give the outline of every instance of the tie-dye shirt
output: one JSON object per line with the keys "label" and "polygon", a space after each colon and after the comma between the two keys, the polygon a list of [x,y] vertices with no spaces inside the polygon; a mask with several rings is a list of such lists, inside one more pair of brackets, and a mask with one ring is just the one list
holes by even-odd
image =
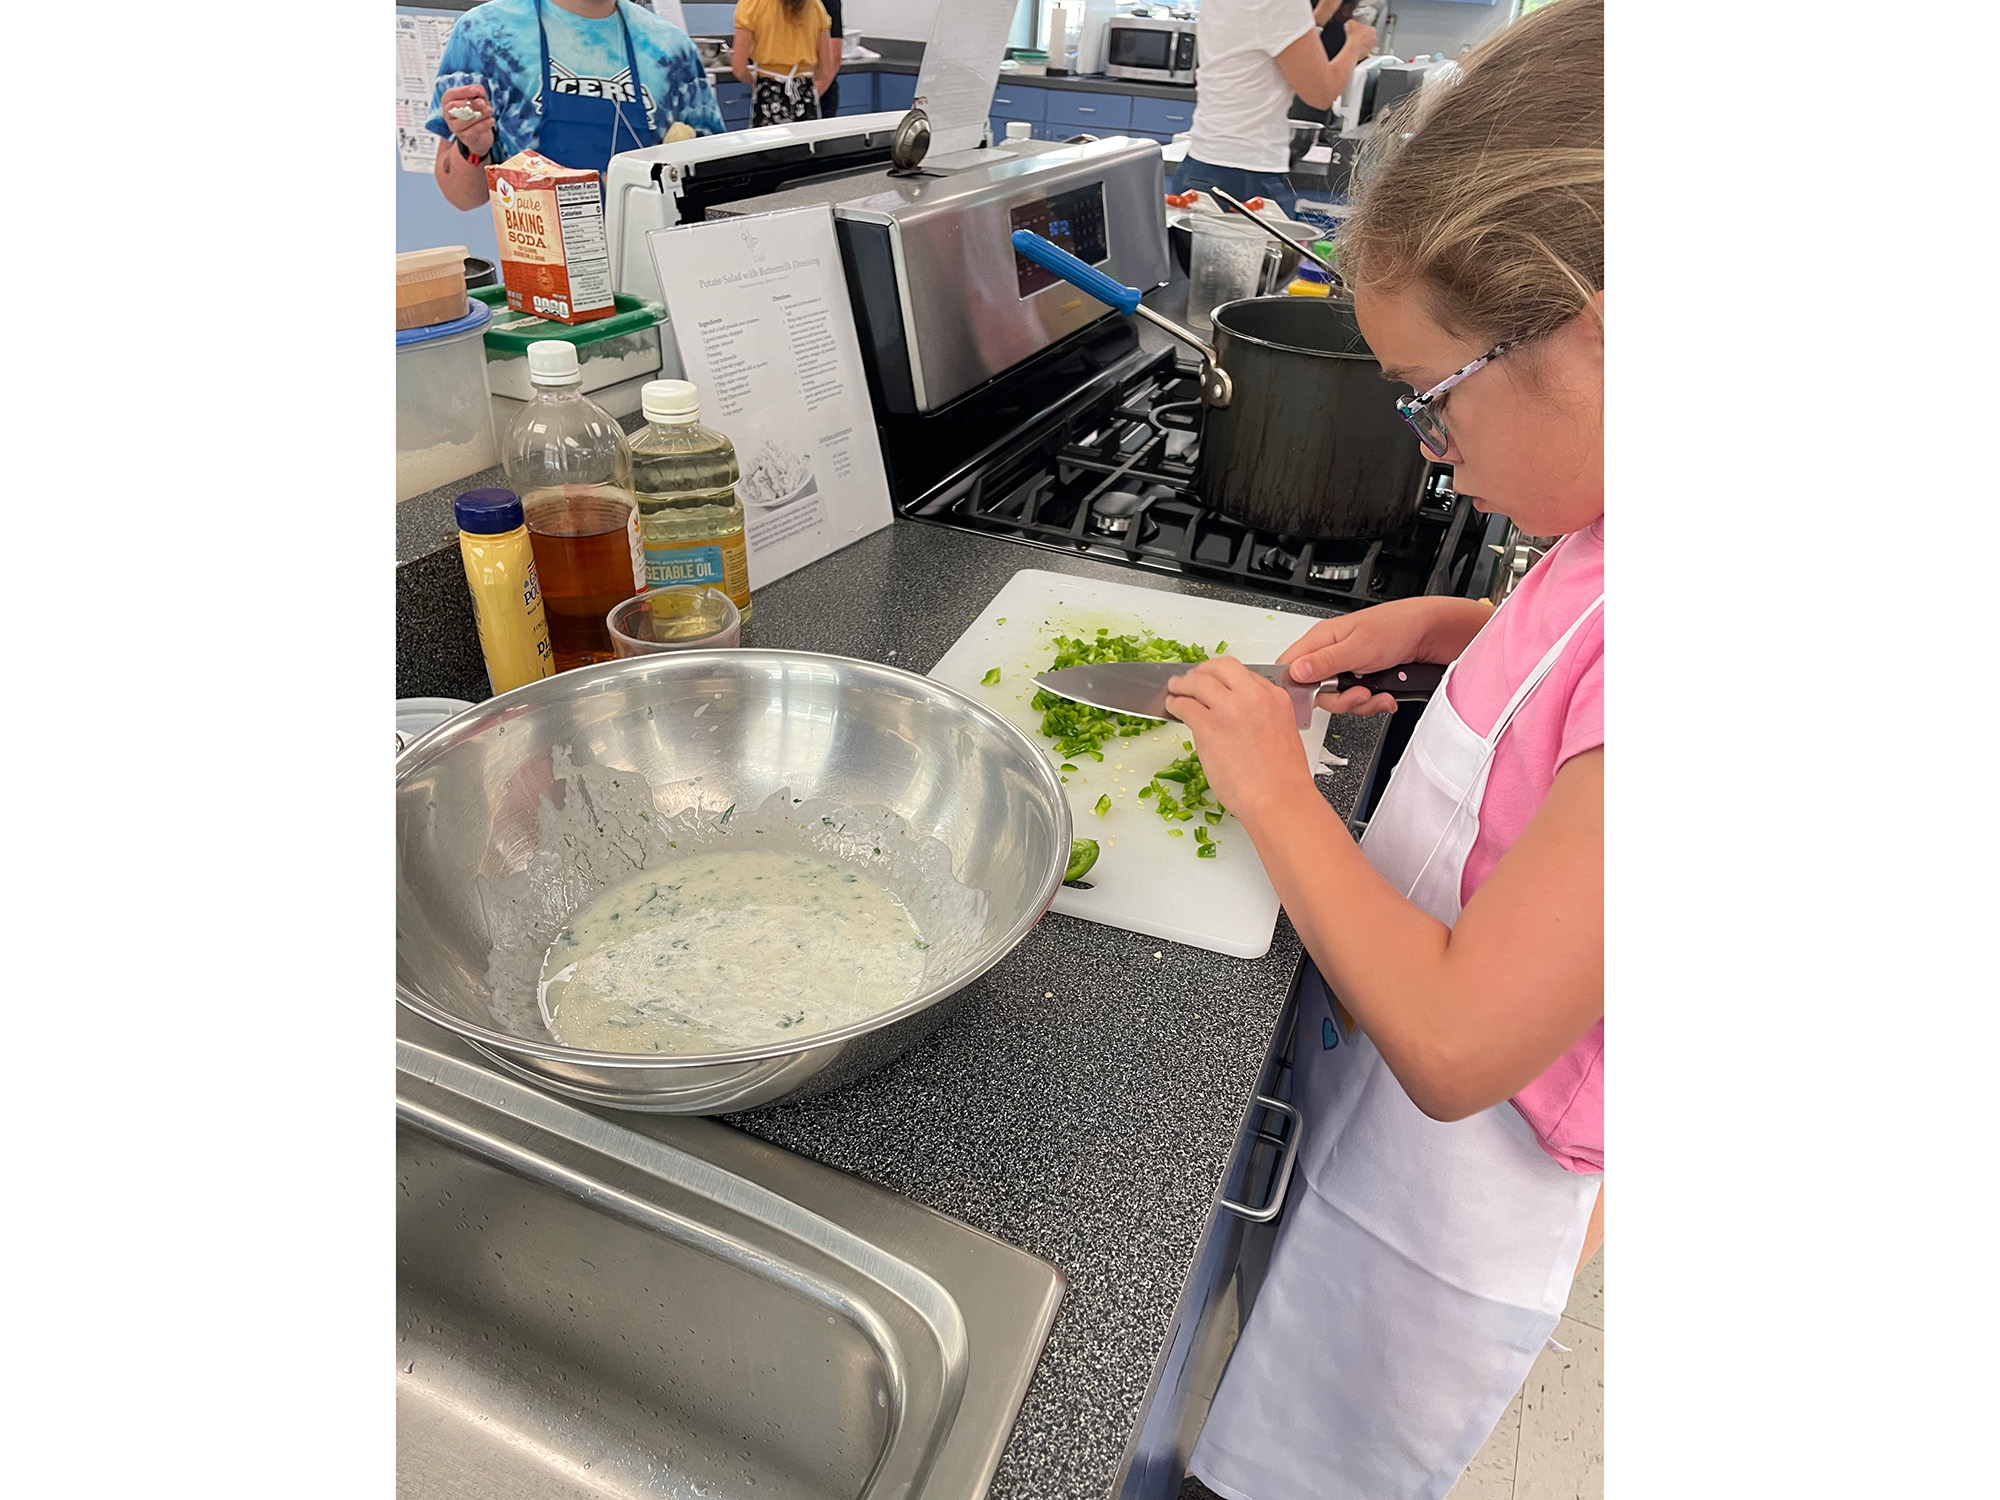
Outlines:
{"label": "tie-dye shirt", "polygon": [[[620,0],[618,15],[591,21],[544,0],[541,19],[548,38],[551,83],[556,91],[628,103],[635,97],[620,19],[628,26],[641,77],[637,84],[656,143],[677,120],[704,136],[726,129],[709,78],[687,33],[642,6]],[[463,14],[455,24],[444,51],[425,128],[444,139],[451,135],[439,102],[446,88],[477,82],[484,87],[495,112],[499,161],[540,144],[541,47],[534,0],[488,0]]]}

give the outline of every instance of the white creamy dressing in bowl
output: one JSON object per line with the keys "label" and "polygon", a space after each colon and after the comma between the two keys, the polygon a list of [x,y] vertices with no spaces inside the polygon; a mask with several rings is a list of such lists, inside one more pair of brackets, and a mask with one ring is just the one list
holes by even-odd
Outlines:
{"label": "white creamy dressing in bowl", "polygon": [[675,860],[606,888],[573,915],[546,952],[538,993],[542,1014],[554,1039],[565,1046],[616,1053],[700,1054],[790,1041],[880,1015],[911,997],[922,974],[927,944],[902,903],[863,869],[818,855],[741,850]]}

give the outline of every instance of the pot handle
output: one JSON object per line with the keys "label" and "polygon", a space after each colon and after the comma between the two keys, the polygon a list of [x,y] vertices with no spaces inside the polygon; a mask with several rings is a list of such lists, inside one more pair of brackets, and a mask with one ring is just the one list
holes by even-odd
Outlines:
{"label": "pot handle", "polygon": [[1027,259],[1128,316],[1136,314],[1143,294],[1139,289],[1126,286],[1040,235],[1028,230],[1013,230],[1012,242],[1015,249]]}
{"label": "pot handle", "polygon": [[1024,257],[1127,316],[1140,315],[1196,349],[1203,356],[1202,402],[1209,407],[1228,407],[1233,399],[1233,385],[1227,372],[1222,369],[1216,349],[1185,328],[1142,304],[1140,289],[1126,286],[1031,230],[1013,230],[1011,239],[1014,249]]}

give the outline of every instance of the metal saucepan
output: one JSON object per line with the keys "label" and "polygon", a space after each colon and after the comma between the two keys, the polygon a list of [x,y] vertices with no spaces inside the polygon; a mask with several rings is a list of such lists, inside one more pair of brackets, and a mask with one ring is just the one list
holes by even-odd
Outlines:
{"label": "metal saucepan", "polygon": [[[413,1012],[462,1036],[499,1064],[572,1099],[644,1111],[713,1114],[822,1092],[882,1066],[956,1013],[968,984],[1012,950],[1051,905],[1071,853],[1072,817],[1050,757],[998,714],[926,678],[878,664],[808,652],[738,649],[651,655],[575,669],[509,692],[459,715],[406,750],[396,761],[397,999]],[[879,1015],[790,1041],[702,1055],[618,1054],[558,1045],[540,1019],[495,1006],[492,979],[496,923],[559,923],[613,876],[632,873],[644,837],[625,818],[668,819],[690,805],[734,805],[745,821],[782,787],[806,804],[825,798],[847,809],[885,808],[901,819],[910,839],[936,839],[948,853],[955,882],[984,894],[983,915],[943,944],[913,995],[892,998]],[[544,822],[574,804],[601,818],[602,849],[581,832],[574,870],[561,863],[542,885]],[[557,751],[598,777],[598,785],[556,779]],[[534,888],[525,900],[506,894],[525,871]],[[604,795],[600,783],[613,776],[629,806]]]}
{"label": "metal saucepan", "polygon": [[1202,434],[1194,487],[1203,502],[1227,517],[1294,538],[1367,538],[1390,533],[1418,505],[1428,462],[1416,437],[1395,408],[1395,394],[1361,335],[1350,302],[1330,298],[1279,296],[1243,299],[1213,309],[1213,345],[1142,304],[1140,290],[1126,287],[1029,230],[1012,234],[1021,254],[1127,315],[1147,318],[1202,354]]}

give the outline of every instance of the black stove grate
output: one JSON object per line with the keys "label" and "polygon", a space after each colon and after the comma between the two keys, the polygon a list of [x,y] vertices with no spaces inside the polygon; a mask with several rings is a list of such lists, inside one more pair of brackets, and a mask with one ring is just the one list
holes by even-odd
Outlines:
{"label": "black stove grate", "polygon": [[1292,538],[1250,527],[1203,506],[1193,492],[1199,410],[1197,379],[1165,352],[1114,390],[1087,399],[1023,448],[974,469],[910,509],[913,515],[1157,571],[1210,577],[1256,591],[1310,599],[1342,609],[1413,595],[1477,593],[1487,523],[1451,490],[1449,468],[1430,467],[1418,506],[1391,536],[1365,540]]}

